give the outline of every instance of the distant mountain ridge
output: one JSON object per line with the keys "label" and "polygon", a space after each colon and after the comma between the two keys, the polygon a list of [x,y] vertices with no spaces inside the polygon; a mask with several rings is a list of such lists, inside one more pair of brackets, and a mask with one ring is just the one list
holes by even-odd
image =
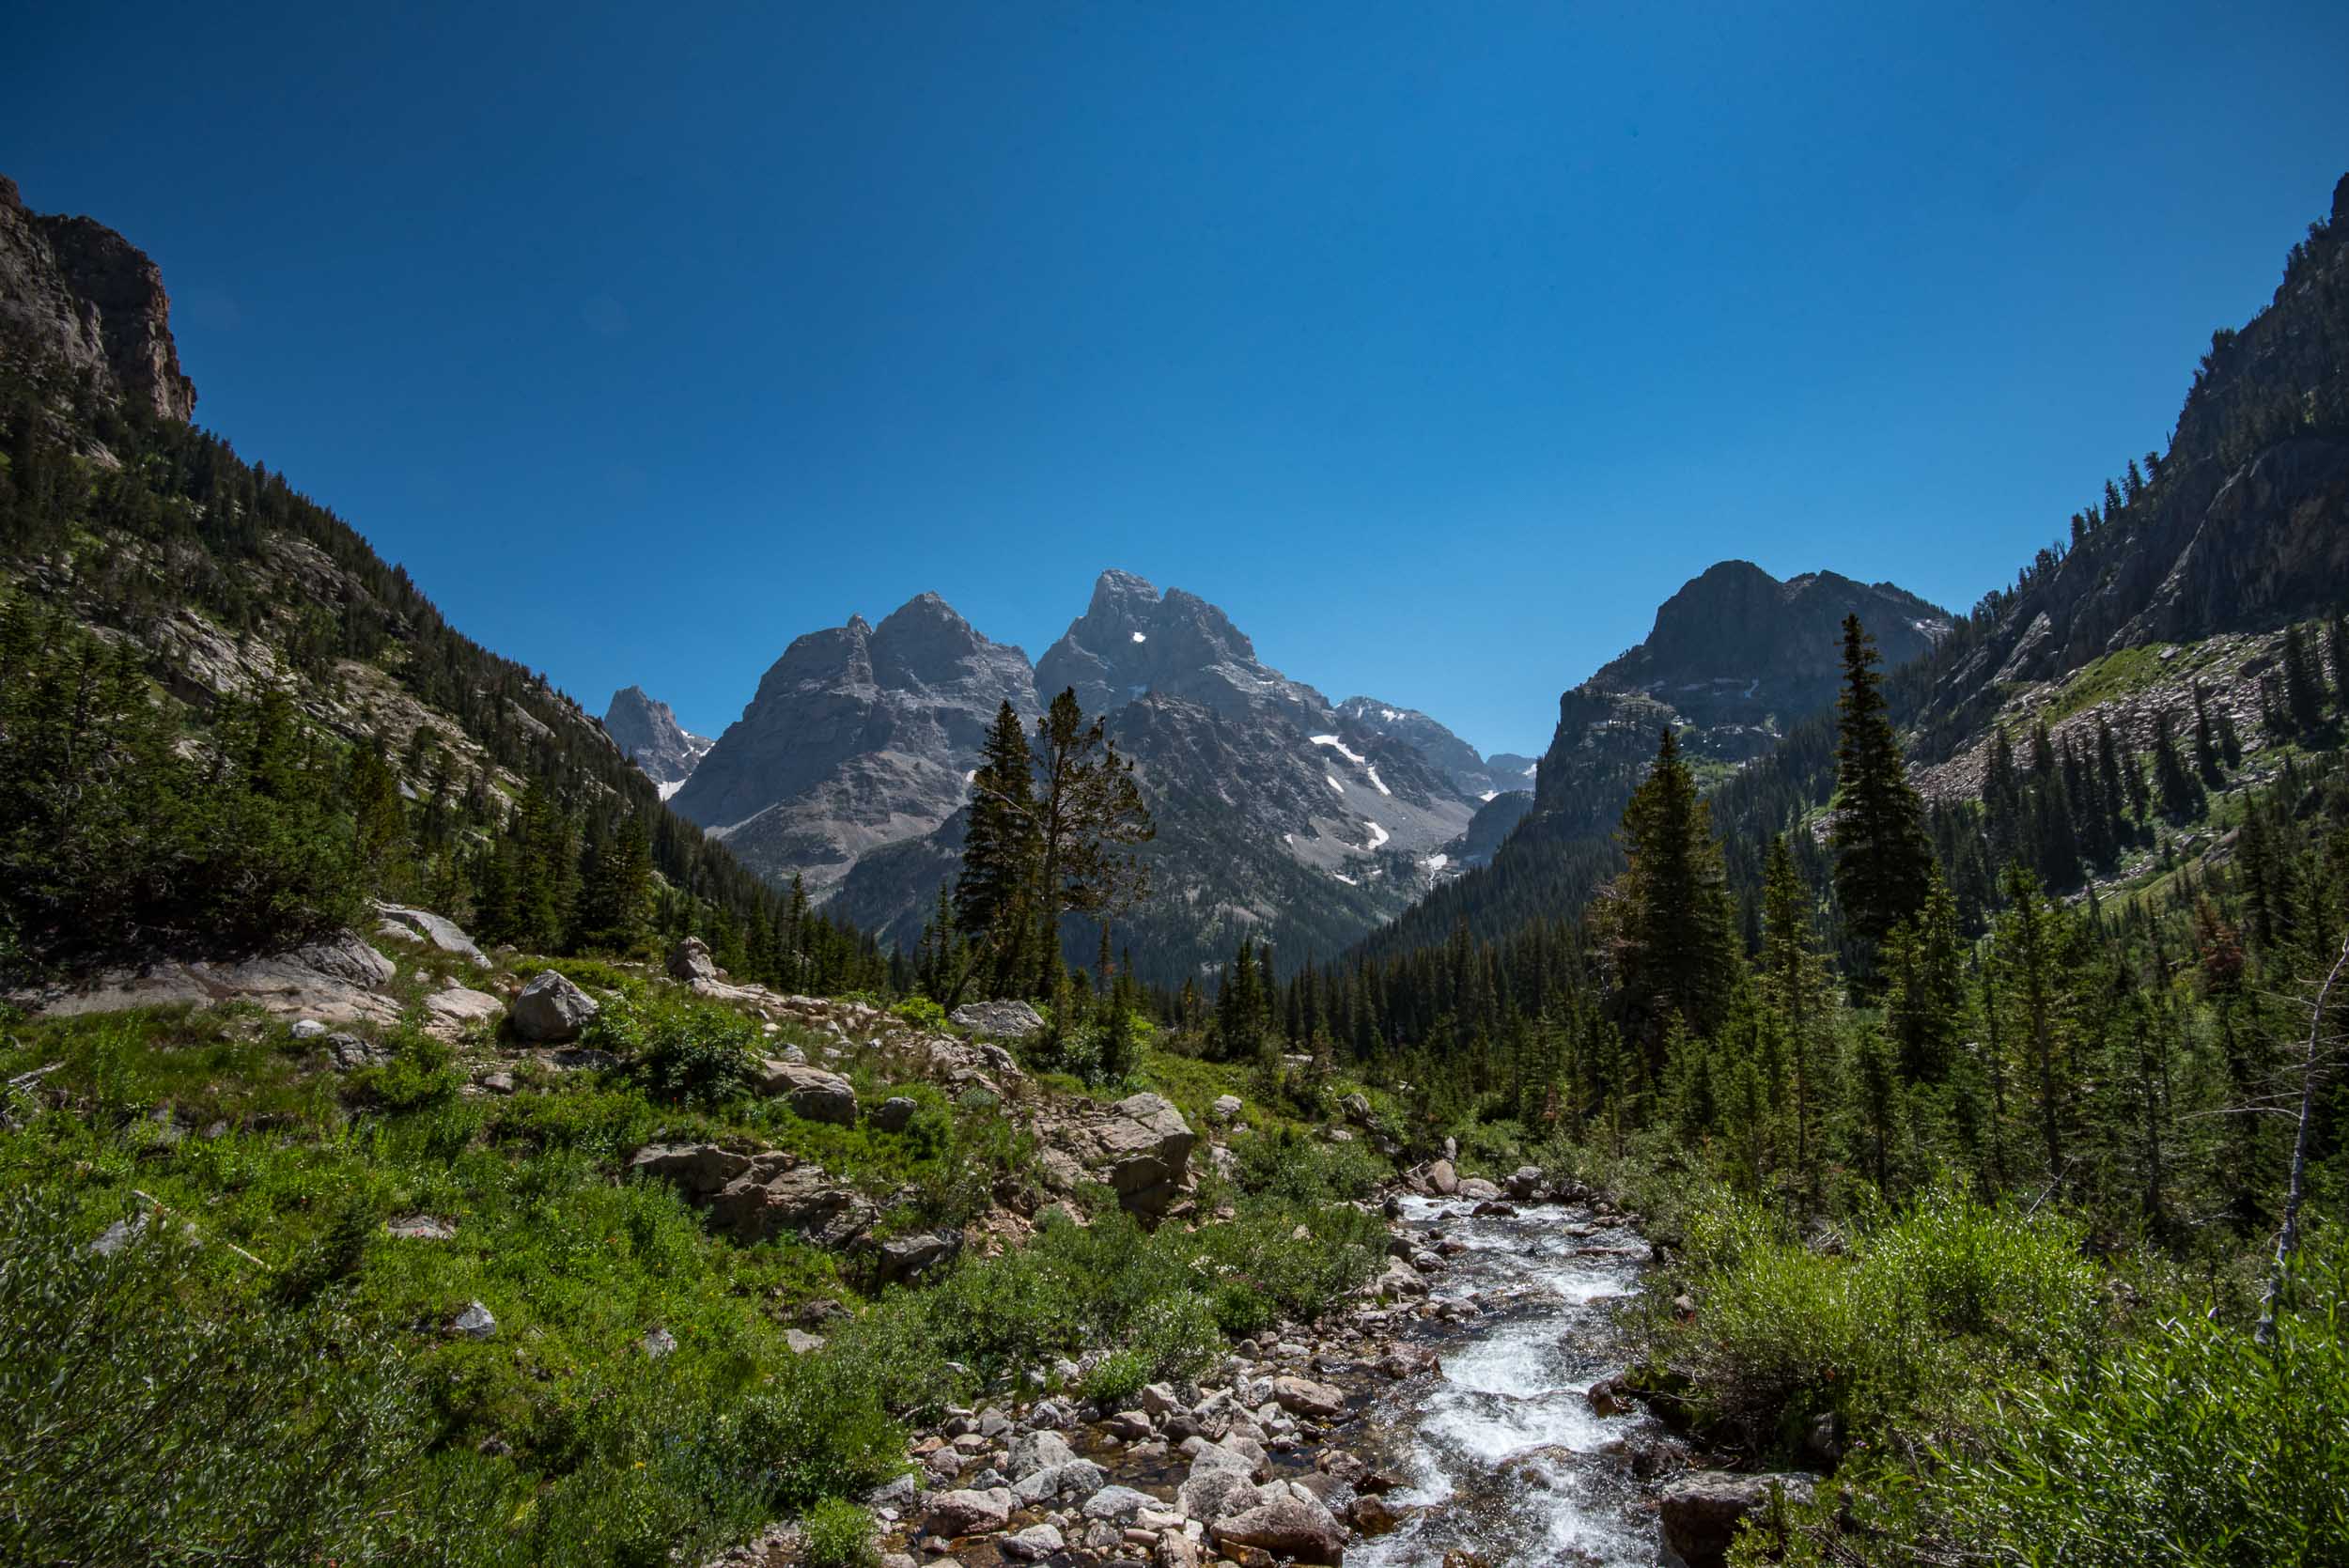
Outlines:
{"label": "distant mountain ridge", "polygon": [[[1263,663],[1246,633],[1200,596],[1112,568],[1098,576],[1084,611],[1032,668],[1020,649],[988,640],[935,594],[921,595],[874,628],[861,619],[796,639],[671,800],[772,882],[797,877],[834,912],[887,938],[911,940],[957,865],[969,781],[985,726],[1004,701],[1031,724],[1050,694],[1072,690],[1085,711],[1103,715],[1159,817],[1154,898],[1112,933],[1155,976],[1174,980],[1226,956],[1244,933],[1271,943],[1284,958],[1341,949],[1489,846],[1490,831],[1471,842],[1470,824],[1508,786],[1466,742],[1428,717],[1364,699],[1335,706],[1317,690]],[[1091,935],[1069,932],[1072,957],[1091,958]]]}

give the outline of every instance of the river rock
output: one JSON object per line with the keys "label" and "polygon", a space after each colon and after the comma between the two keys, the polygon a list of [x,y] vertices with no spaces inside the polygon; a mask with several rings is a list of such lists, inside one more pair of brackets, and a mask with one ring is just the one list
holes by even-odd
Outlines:
{"label": "river rock", "polygon": [[1122,1485],[1109,1485],[1101,1488],[1084,1500],[1081,1511],[1087,1519],[1116,1521],[1122,1523],[1133,1520],[1143,1509],[1159,1506],[1157,1498],[1133,1488]]}
{"label": "river rock", "polygon": [[1064,1437],[1056,1431],[1048,1428],[1024,1434],[1011,1447],[1009,1464],[1013,1474],[1022,1479],[1043,1470],[1054,1468],[1076,1460],[1077,1455]]}
{"label": "river rock", "polygon": [[1790,1503],[1810,1501],[1818,1478],[1799,1472],[1754,1475],[1719,1471],[1700,1471],[1685,1474],[1665,1484],[1659,1495],[1659,1518],[1664,1543],[1691,1568],[1723,1568],[1740,1521],[1766,1504],[1773,1489],[1782,1487]]}
{"label": "river rock", "polygon": [[1343,1561],[1345,1532],[1325,1506],[1307,1495],[1293,1491],[1213,1523],[1210,1530],[1219,1546],[1246,1545],[1306,1564],[1337,1565]]}
{"label": "river rock", "polygon": [[1496,1184],[1483,1178],[1470,1177],[1457,1180],[1455,1194],[1463,1199],[1477,1202],[1488,1202],[1501,1198],[1501,1190]]}
{"label": "river rock", "polygon": [[924,1532],[951,1540],[965,1536],[1001,1531],[1007,1526],[1013,1503],[1012,1494],[999,1488],[987,1491],[958,1489],[930,1495],[923,1526]]}
{"label": "river rock", "polygon": [[1283,1375],[1272,1379],[1272,1397],[1281,1408],[1296,1415],[1325,1421],[1334,1419],[1345,1410],[1345,1395],[1340,1389],[1299,1376]]}
{"label": "river rock", "polygon": [[999,1544],[999,1550],[1006,1557],[1020,1560],[1039,1560],[1066,1550],[1066,1543],[1061,1530],[1051,1524],[1044,1523],[1032,1526],[1003,1537]]}
{"label": "river rock", "polygon": [[809,1121],[851,1126],[857,1118],[858,1101],[853,1086],[840,1076],[813,1066],[772,1059],[762,1062],[762,1092],[771,1096],[781,1096],[793,1112]]}
{"label": "river rock", "polygon": [[1429,1167],[1426,1179],[1429,1186],[1437,1194],[1449,1197],[1459,1190],[1459,1182],[1450,1158],[1439,1158]]}
{"label": "river rock", "polygon": [[599,1004],[564,975],[551,969],[535,975],[516,998],[509,1015],[514,1032],[526,1041],[542,1044],[563,1043],[575,1039],[599,1011]]}

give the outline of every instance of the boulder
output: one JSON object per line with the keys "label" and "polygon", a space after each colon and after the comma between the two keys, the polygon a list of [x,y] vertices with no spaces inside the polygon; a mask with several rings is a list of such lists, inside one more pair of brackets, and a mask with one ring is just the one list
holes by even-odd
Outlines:
{"label": "boulder", "polygon": [[346,1032],[334,1032],[324,1034],[321,1041],[334,1070],[348,1072],[388,1063],[394,1053],[388,1046],[366,1040]]}
{"label": "boulder", "polygon": [[871,1124],[879,1130],[891,1133],[902,1132],[910,1123],[919,1110],[918,1102],[909,1096],[897,1095],[887,1098],[872,1110],[869,1117]]}
{"label": "boulder", "polygon": [[1721,1471],[1698,1471],[1681,1475],[1666,1484],[1659,1494],[1659,1518],[1664,1543],[1691,1568],[1723,1568],[1740,1522],[1766,1504],[1774,1488],[1782,1488],[1789,1502],[1810,1501],[1817,1478],[1804,1473],[1744,1474]]}
{"label": "boulder", "polygon": [[1372,1109],[1366,1097],[1361,1093],[1346,1094],[1340,1102],[1340,1110],[1347,1121],[1357,1126],[1367,1126],[1371,1120]]}
{"label": "boulder", "polygon": [[853,1189],[834,1184],[818,1166],[799,1166],[791,1156],[771,1149],[748,1154],[706,1144],[646,1145],[630,1160],[630,1172],[669,1182],[709,1216],[712,1229],[749,1243],[790,1233],[818,1247],[841,1248],[860,1239],[879,1216],[876,1204]]}
{"label": "boulder", "polygon": [[440,951],[457,955],[473,963],[486,966],[489,960],[473,939],[454,923],[436,913],[424,909],[378,902],[376,911],[387,924],[400,928]]}
{"label": "boulder", "polygon": [[923,1525],[923,1532],[950,1540],[971,1535],[1003,1531],[1009,1522],[1013,1497],[1001,1488],[985,1491],[961,1489],[931,1494]]}
{"label": "boulder", "polygon": [[770,1059],[762,1062],[762,1093],[783,1098],[794,1113],[809,1121],[852,1126],[858,1114],[858,1100],[853,1087],[846,1079],[817,1067]]}
{"label": "boulder", "polygon": [[1542,1174],[1539,1168],[1528,1165],[1517,1168],[1511,1175],[1507,1183],[1508,1196],[1519,1202],[1532,1201],[1541,1189]]}
{"label": "boulder", "polygon": [[1047,1429],[1030,1433],[1019,1437],[1011,1447],[1009,1463],[1013,1475],[1023,1480],[1031,1475],[1074,1462],[1077,1457],[1072,1448],[1056,1431]]}
{"label": "boulder", "polygon": [[677,1341],[669,1330],[661,1327],[655,1327],[647,1331],[640,1342],[640,1347],[648,1358],[658,1359],[675,1352],[677,1347]]}
{"label": "boulder", "polygon": [[1439,1158],[1429,1167],[1427,1173],[1428,1186],[1439,1195],[1451,1196],[1459,1190],[1459,1182],[1450,1158]]}
{"label": "boulder", "polygon": [[723,977],[706,942],[698,936],[688,936],[675,945],[666,957],[666,971],[672,979],[690,984],[695,981],[720,982]]}
{"label": "boulder", "polygon": [[1198,1139],[1174,1104],[1153,1092],[1133,1094],[1079,1124],[1069,1139],[1084,1164],[1116,1191],[1122,1207],[1146,1217],[1161,1216],[1189,1178],[1189,1157]]}
{"label": "boulder", "polygon": [[1482,1178],[1464,1178],[1457,1180],[1455,1194],[1462,1199],[1479,1202],[1498,1201],[1501,1196],[1501,1190],[1496,1184]]}
{"label": "boulder", "polygon": [[450,1324],[450,1331],[459,1336],[478,1341],[485,1341],[493,1337],[497,1329],[496,1321],[488,1308],[477,1300],[470,1301]]}
{"label": "boulder", "polygon": [[1244,1109],[1244,1102],[1237,1095],[1226,1094],[1217,1097],[1211,1104],[1209,1110],[1210,1117],[1218,1123],[1228,1125],[1236,1121],[1241,1114]]}
{"label": "boulder", "polygon": [[493,995],[452,984],[425,997],[422,1003],[426,1016],[425,1030],[443,1040],[455,1040],[475,1026],[493,1027],[504,1012],[504,1003]]}
{"label": "boulder", "polygon": [[1372,1281],[1370,1294],[1402,1297],[1425,1296],[1429,1290],[1428,1283],[1420,1272],[1403,1260],[1390,1258],[1384,1271]]}
{"label": "boulder", "polygon": [[1107,1485],[1097,1491],[1082,1503],[1081,1512],[1087,1519],[1131,1522],[1143,1509],[1161,1507],[1159,1499],[1133,1488],[1122,1485]]}
{"label": "boulder", "polygon": [[509,1015],[515,1033],[528,1042],[555,1045],[575,1039],[599,1011],[599,1004],[565,976],[555,970],[546,969],[534,977],[516,997]]}
{"label": "boulder", "polygon": [[1195,1463],[1189,1477],[1179,1486],[1176,1500],[1184,1514],[1210,1525],[1220,1518],[1254,1507],[1260,1501],[1253,1483],[1244,1470]]}
{"label": "boulder", "polygon": [[999,1549],[1005,1557],[1019,1560],[1039,1560],[1066,1550],[1066,1542],[1061,1531],[1053,1525],[1047,1523],[1031,1526],[1003,1537],[998,1544]]}
{"label": "boulder", "polygon": [[1044,1031],[1045,1022],[1035,1009],[1025,1001],[994,1001],[970,1003],[957,1007],[949,1016],[949,1021],[957,1027],[975,1034],[1013,1040],[1024,1040]]}
{"label": "boulder", "polygon": [[882,1284],[912,1281],[946,1265],[958,1253],[962,1239],[959,1233],[950,1231],[897,1236],[883,1242],[879,1250],[878,1276]]}
{"label": "boulder", "polygon": [[1299,1376],[1284,1375],[1272,1379],[1272,1396],[1282,1408],[1292,1414],[1323,1421],[1334,1419],[1345,1410],[1345,1396],[1342,1389]]}
{"label": "boulder", "polygon": [[1210,1531],[1220,1546],[1250,1546],[1302,1564],[1341,1565],[1346,1533],[1326,1507],[1309,1495],[1292,1488],[1284,1494],[1260,1502],[1254,1507],[1214,1522]]}
{"label": "boulder", "polygon": [[1060,1499],[1081,1499],[1099,1490],[1106,1483],[1107,1477],[1101,1467],[1089,1460],[1078,1458],[1064,1464],[1037,1470],[1019,1479],[1010,1491],[1023,1506],[1039,1506]]}

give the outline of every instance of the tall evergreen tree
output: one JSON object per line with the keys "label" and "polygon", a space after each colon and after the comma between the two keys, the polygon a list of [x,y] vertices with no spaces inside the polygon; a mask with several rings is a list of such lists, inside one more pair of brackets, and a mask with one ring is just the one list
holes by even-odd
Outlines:
{"label": "tall evergreen tree", "polygon": [[1851,933],[1859,939],[1862,964],[1872,969],[1875,951],[1897,923],[1917,913],[1933,866],[1932,847],[1922,826],[1922,803],[1907,778],[1883,693],[1875,644],[1855,613],[1843,622],[1844,689],[1839,703],[1840,732],[1836,808],[1832,836],[1836,893]]}
{"label": "tall evergreen tree", "polygon": [[972,776],[971,811],[960,868],[951,897],[955,926],[974,945],[988,983],[1000,994],[1022,993],[1030,988],[1025,954],[1033,923],[1034,892],[1040,862],[1040,816],[1034,794],[1034,764],[1023,725],[1007,701],[1002,704],[982,745],[980,765]]}
{"label": "tall evergreen tree", "polygon": [[1719,1020],[1735,981],[1737,960],[1732,944],[1733,920],[1719,847],[1711,829],[1709,813],[1670,727],[1665,727],[1649,775],[1635,791],[1623,817],[1623,840],[1631,865],[1619,881],[1615,936],[1626,1029],[1648,1048],[1651,1067],[1660,1073],[1667,1019],[1674,1014],[1698,1032],[1709,1032]]}
{"label": "tall evergreen tree", "polygon": [[1060,922],[1064,913],[1089,915],[1106,924],[1147,893],[1148,866],[1132,851],[1155,836],[1155,828],[1128,762],[1107,740],[1103,718],[1085,719],[1071,690],[1064,690],[1038,722],[1036,751],[1042,784],[1035,800],[1038,917],[1048,966],[1060,966]]}

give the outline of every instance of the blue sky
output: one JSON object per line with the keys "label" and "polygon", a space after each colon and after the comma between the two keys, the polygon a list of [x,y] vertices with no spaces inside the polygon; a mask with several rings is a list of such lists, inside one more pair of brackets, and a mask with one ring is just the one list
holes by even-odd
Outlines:
{"label": "blue sky", "polygon": [[988,634],[1042,654],[1111,564],[1214,598],[1293,676],[1426,708],[1486,750],[1539,751],[1562,691],[1645,633],[1657,602],[1716,558],[1894,581],[1960,610],[2019,567],[2130,456],[2163,443],[2209,332],[2256,311],[2349,159],[2349,6],[2089,7],[938,4],[709,8],[41,6],[12,18],[0,73],[0,163],[37,210],[86,211],[122,230],[162,263],[203,420],[351,520],[474,636],[548,673],[598,711],[614,686],[639,681],[706,733],[723,727],[791,636],[936,588]]}

